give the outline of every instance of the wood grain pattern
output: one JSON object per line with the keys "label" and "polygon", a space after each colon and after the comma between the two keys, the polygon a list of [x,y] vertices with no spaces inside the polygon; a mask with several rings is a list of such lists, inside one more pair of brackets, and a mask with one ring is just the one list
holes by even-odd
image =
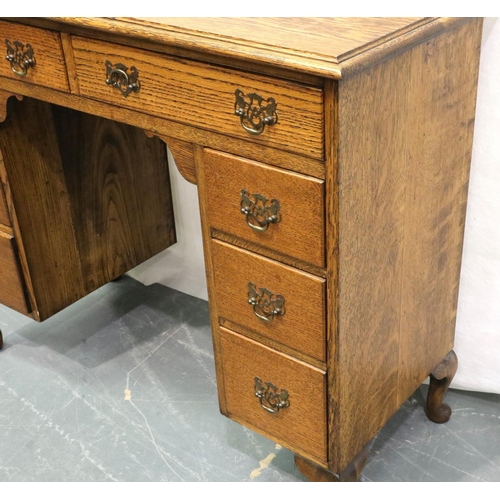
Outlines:
{"label": "wood grain pattern", "polygon": [[196,176],[198,183],[198,190],[203,246],[208,293],[208,297],[214,354],[215,368],[219,406],[221,413],[227,416],[227,408],[221,352],[221,344],[219,322],[219,316],[217,308],[217,302],[215,298],[214,269],[212,255],[212,249],[208,209],[205,170],[205,157],[203,148],[197,145],[193,147],[196,169]]}
{"label": "wood grain pattern", "polygon": [[308,53],[311,58],[322,58],[326,56],[339,62],[381,44],[388,39],[399,36],[421,24],[425,24],[430,20],[423,18],[370,18],[364,17],[335,18],[291,17],[271,18],[267,17],[223,18],[191,18],[137,17],[135,18],[116,18],[116,21],[128,22],[138,27],[176,32],[180,35],[198,37],[206,42],[210,41],[215,44],[227,43],[240,44],[258,49],[262,47],[289,55],[299,53]]}
{"label": "wood grain pattern", "polygon": [[405,117],[399,114],[405,105],[406,93],[396,91],[394,79],[406,69],[402,61],[389,66],[383,65],[361,74],[354,79],[338,82],[339,132],[338,180],[339,184],[339,251],[338,362],[337,367],[338,411],[336,417],[338,429],[337,454],[337,472],[343,469],[396,410],[398,374],[398,348],[402,250],[400,242],[403,207],[403,194],[402,169],[406,152],[404,145]]}
{"label": "wood grain pattern", "polygon": [[101,101],[97,107],[95,100],[71,95],[46,88],[33,86],[21,81],[11,80],[0,76],[0,87],[14,94],[20,94],[63,106],[98,116],[100,116],[138,127],[148,131],[153,135],[164,136],[238,155],[244,153],[245,157],[271,165],[286,165],[287,169],[322,179],[325,177],[325,165],[323,161],[294,154],[261,144],[246,143],[243,151],[240,139],[201,129],[189,124],[177,123],[140,112],[118,107]]}
{"label": "wood grain pattern", "polygon": [[30,308],[26,298],[26,294],[13,237],[7,233],[0,232],[0,303],[12,308],[15,310],[24,314],[29,314]]}
{"label": "wood grain pattern", "polygon": [[[325,361],[325,316],[324,312],[325,294],[325,284],[324,280],[222,242],[212,239],[212,254],[214,273],[215,294],[219,316],[242,325],[276,341],[309,355],[320,361]],[[258,288],[263,287],[285,298],[285,315],[273,317],[268,323],[254,315],[253,307],[248,303],[248,285],[250,281]]]}
{"label": "wood grain pattern", "polygon": [[76,70],[76,64],[71,40],[71,36],[67,33],[61,33],[60,36],[61,40],[61,44],[65,61],[67,72],[68,83],[71,93],[74,94],[79,95],[80,93],[78,77]]}
{"label": "wood grain pattern", "polygon": [[[248,328],[244,326],[240,323],[236,323],[221,316],[219,319],[219,325],[227,329],[281,352],[315,367],[326,372],[327,368],[327,364],[326,361],[321,361],[307,354],[302,350],[294,349],[280,342],[276,341],[270,337],[262,335],[259,331]],[[303,345],[299,347],[303,349]]]}
{"label": "wood grain pattern", "polygon": [[[222,413],[301,454],[297,461],[316,477],[357,478],[367,455],[365,445],[452,348],[474,115],[481,22],[464,18],[320,19],[291,19],[31,18],[20,23],[63,29],[61,48],[71,78],[65,88],[18,78],[0,71],[0,105],[12,94],[21,94],[136,126],[169,144],[182,176],[198,185],[220,408]],[[115,124],[30,102],[24,108],[10,100],[8,105],[26,112],[16,125],[0,126],[1,175],[7,200],[0,200],[0,227],[12,269],[12,251],[18,253],[35,319],[42,319],[60,307],[42,302],[52,293],[60,303],[98,286],[156,248],[158,227],[142,219],[163,220],[161,207],[141,205],[153,198],[168,201],[154,190],[164,184],[164,147]],[[258,137],[245,135],[233,110],[235,88],[277,96],[279,121]],[[260,285],[287,296],[275,283],[293,290],[286,314],[263,327],[246,302],[249,271]],[[249,228],[240,209],[241,189],[280,200],[282,221],[259,235]],[[105,84],[104,60],[138,66],[142,90],[126,98]],[[254,395],[254,376],[288,389],[298,403],[273,416],[263,410]],[[430,393],[432,407],[440,407],[445,381]],[[42,280],[40,266],[52,258],[56,265]],[[0,21],[0,34],[3,25],[29,32],[37,28]],[[139,163],[148,179],[130,181]]]}
{"label": "wood grain pattern", "polygon": [[[225,329],[221,327],[221,350],[228,415],[245,422],[273,437],[273,439],[293,450],[298,450],[322,463],[326,463],[326,388],[325,373],[308,365]],[[260,406],[259,400],[255,397],[254,377],[258,377],[264,382],[270,382],[280,389],[286,389],[289,394],[290,407],[281,410],[276,414],[270,414]]]}
{"label": "wood grain pattern", "polygon": [[147,138],[142,131],[60,108],[27,98],[21,103],[13,103],[14,110],[0,129],[0,140],[8,182],[18,221],[15,231],[16,237],[22,244],[22,259],[26,261],[25,271],[32,283],[32,295],[36,298],[35,319],[43,320],[162,250],[175,241],[165,148],[161,141]]}
{"label": "wood grain pattern", "polygon": [[368,443],[346,468],[338,474],[330,472],[330,471],[320,467],[304,458],[297,455],[294,456],[295,465],[300,472],[311,481],[316,482],[357,482],[368,459],[371,443]]}
{"label": "wood grain pattern", "polygon": [[315,275],[319,277],[326,278],[327,272],[325,268],[319,267],[304,261],[296,259],[290,256],[262,246],[258,244],[215,229],[211,229],[211,234],[213,238],[217,239],[244,249],[264,256],[272,259],[276,261]]}
{"label": "wood grain pattern", "polygon": [[427,23],[416,26],[402,36],[385,42],[366,52],[359,53],[341,63],[341,71],[342,79],[349,78],[356,74],[373,66],[381,63],[407,51],[412,48],[420,44],[424,44],[434,37],[438,36],[448,31],[459,27],[476,18],[459,17],[461,18],[434,18]]}
{"label": "wood grain pattern", "polygon": [[[139,50],[114,44],[108,44],[77,37],[72,38],[80,90],[82,95],[179,122],[191,124],[195,122],[198,127],[219,132],[251,142],[272,146],[322,160],[324,154],[322,95],[321,90],[285,81],[203,64]],[[246,94],[256,92],[265,99],[272,97],[277,101],[278,122],[272,126],[267,126],[261,135],[251,135],[242,128],[240,120],[234,113],[235,92],[239,88]],[[122,63],[129,68],[134,66],[138,69],[141,89],[125,98],[118,90],[106,85],[105,63],[108,59],[113,64]]]}
{"label": "wood grain pattern", "polygon": [[183,141],[165,136],[159,136],[167,145],[171,152],[176,166],[184,179],[193,184],[197,184],[196,175],[196,164],[194,155],[193,144],[189,142]]}
{"label": "wood grain pattern", "polygon": [[0,224],[10,227],[11,223],[6,200],[3,188],[1,182],[0,185]]}
{"label": "wood grain pattern", "polygon": [[339,392],[339,414],[338,467],[342,469],[411,394],[452,347],[453,341],[467,182],[473,124],[481,22],[475,21],[423,44],[399,56],[339,84],[339,330],[337,375]]}
{"label": "wood grain pattern", "polygon": [[[0,149],[0,179],[6,199],[12,227],[6,228],[5,226],[1,226],[0,230],[12,236],[17,235],[16,242],[16,248],[17,256],[24,281],[26,290],[27,301],[30,306],[31,316],[35,319],[39,320],[37,301],[35,296],[24,245],[15,208],[12,194],[8,180],[5,165],[1,148]],[[0,125],[0,138],[1,136],[2,128]]]}
{"label": "wood grain pattern", "polygon": [[[246,70],[264,72],[272,67],[274,71],[299,71],[306,75],[314,75],[330,78],[341,78],[347,64],[356,58],[354,66],[363,67],[363,59],[374,63],[379,53],[386,57],[405,50],[413,44],[424,43],[427,39],[468,20],[464,18],[326,18],[254,19],[244,18],[216,19],[208,26],[190,19],[152,20],[121,18],[40,18],[21,21],[52,27],[103,39],[118,39],[123,43],[144,46],[152,50],[163,51],[189,57],[195,53],[198,59],[213,62],[225,60],[225,64],[236,65],[246,63]],[[306,45],[312,50],[303,50]],[[352,74],[352,66],[347,70]]]}
{"label": "wood grain pattern", "polygon": [[59,33],[28,26],[16,24],[4,21],[0,21],[0,38],[2,45],[2,54],[5,54],[5,38],[9,39],[11,42],[18,41],[24,44],[30,43],[33,48],[36,61],[36,65],[28,70],[26,76],[22,77],[16,75],[12,70],[9,62],[4,57],[0,58],[0,75],[14,79],[22,79],[27,82],[37,85],[45,86],[64,91],[69,91],[66,69]]}
{"label": "wood grain pattern", "polygon": [[121,275],[163,250],[175,242],[175,234],[167,159],[165,145],[157,138],[147,138],[140,129],[58,107],[53,107],[52,111],[56,128],[66,187],[72,208],[72,218],[85,289],[88,293]]}
{"label": "wood grain pattern", "polygon": [[[167,20],[155,19],[152,23],[145,19],[129,18],[17,18],[19,22],[60,30],[98,39],[107,40],[207,62],[241,68],[248,71],[299,80],[314,82],[313,77],[342,78],[392,57],[470,20],[466,18],[366,18],[290,18],[283,22],[283,18],[211,18],[211,23],[199,18],[171,18]],[[303,46],[310,46],[311,51],[305,51]]]}
{"label": "wood grain pattern", "polygon": [[442,36],[415,51],[415,61],[408,77],[409,113],[420,111],[425,118],[412,125],[412,135],[407,141],[406,204],[404,224],[404,272],[402,278],[401,330],[405,335],[401,336],[398,404],[402,404],[416,388],[453,347],[460,275],[465,218],[473,135],[482,20],[477,20]]}
{"label": "wood grain pattern", "polygon": [[[205,150],[205,173],[209,221],[211,227],[285,254],[320,267],[325,265],[324,232],[324,183],[318,180],[228,155],[209,150]],[[276,198],[280,204],[281,222],[272,225],[264,232],[257,232],[248,226],[245,215],[240,212],[241,193],[242,188],[252,195],[256,193],[263,195],[270,201]]]}
{"label": "wood grain pattern", "polygon": [[256,59],[236,58],[222,52],[199,51],[194,47],[186,47],[181,44],[176,44],[177,34],[172,37],[173,44],[165,44],[162,37],[148,36],[141,36],[134,30],[134,26],[129,23],[125,24],[132,29],[127,32],[123,32],[119,29],[110,31],[102,30],[91,27],[84,23],[75,24],[62,21],[55,18],[12,18],[8,21],[40,27],[69,34],[135,47],[158,53],[171,55],[187,59],[195,59],[210,64],[229,67],[257,74],[299,82],[314,86],[322,86],[323,78],[319,76],[289,69],[278,64],[269,65]]}
{"label": "wood grain pattern", "polygon": [[328,424],[329,470],[338,474],[339,450],[338,446],[340,429],[337,423],[338,407],[340,403],[339,396],[339,382],[335,368],[338,362],[338,345],[339,333],[338,314],[340,289],[338,281],[339,277],[339,200],[338,167],[338,84],[334,79],[325,83],[325,120],[326,132],[325,136],[327,173],[325,184],[325,200],[326,212],[325,216],[326,240],[326,298],[325,311],[326,315],[327,363],[329,367],[327,374],[328,386]]}
{"label": "wood grain pattern", "polygon": [[33,294],[36,298],[36,302],[33,306],[35,318],[41,320],[74,302],[84,295],[84,290],[75,238],[72,226],[71,204],[64,182],[55,129],[50,111],[50,106],[44,103],[24,98],[22,102],[11,101],[13,109],[0,129],[0,148],[3,152],[4,164],[20,228],[24,228],[21,234],[16,234],[16,238],[21,241],[26,252],[25,257],[34,289]]}

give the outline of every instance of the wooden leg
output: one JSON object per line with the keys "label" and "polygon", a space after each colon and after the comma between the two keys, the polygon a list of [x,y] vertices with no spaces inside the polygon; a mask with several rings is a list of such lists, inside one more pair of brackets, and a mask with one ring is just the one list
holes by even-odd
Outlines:
{"label": "wooden leg", "polygon": [[2,349],[3,345],[3,337],[1,329],[0,331],[0,349]]}
{"label": "wooden leg", "polygon": [[356,482],[359,478],[368,458],[371,443],[370,441],[344,470],[338,475],[320,467],[312,462],[297,455],[295,455],[295,463],[297,468],[305,477],[314,482]]}
{"label": "wooden leg", "polygon": [[430,375],[430,381],[426,407],[425,412],[428,418],[435,423],[444,423],[448,421],[451,415],[451,409],[448,404],[442,403],[448,388],[456,372],[458,365],[458,359],[453,349],[436,368]]}

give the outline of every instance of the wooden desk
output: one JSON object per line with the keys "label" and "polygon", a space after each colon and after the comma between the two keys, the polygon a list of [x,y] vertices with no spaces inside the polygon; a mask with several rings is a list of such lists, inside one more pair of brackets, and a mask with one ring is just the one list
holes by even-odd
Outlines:
{"label": "wooden desk", "polygon": [[313,480],[356,480],[364,464],[370,440],[417,387],[432,373],[426,414],[435,422],[448,421],[451,411],[442,401],[457,366],[453,343],[474,117],[482,20],[431,18],[351,19],[30,19],[0,20],[0,33],[7,57],[0,65],[0,94],[4,111],[9,96],[25,96],[22,102],[10,98],[8,116],[0,130],[3,188],[0,192],[0,301],[42,320],[175,241],[162,140],[170,147],[182,176],[198,185],[221,413],[294,450],[298,468]]}

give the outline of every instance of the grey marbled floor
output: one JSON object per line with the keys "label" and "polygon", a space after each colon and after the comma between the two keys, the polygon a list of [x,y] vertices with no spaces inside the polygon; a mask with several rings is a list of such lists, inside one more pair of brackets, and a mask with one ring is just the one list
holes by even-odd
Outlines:
{"label": "grey marbled floor", "polygon": [[[145,286],[125,276],[120,281],[109,284],[40,325],[0,305],[0,328],[4,332],[5,346],[0,355],[0,481],[190,481],[265,481],[305,481],[295,468],[291,452],[221,416],[218,410],[207,302],[159,285]],[[362,481],[500,481],[500,396],[456,391],[449,391],[447,400],[454,410],[449,424],[437,425],[427,420],[423,412],[425,387],[421,387],[375,438]]]}

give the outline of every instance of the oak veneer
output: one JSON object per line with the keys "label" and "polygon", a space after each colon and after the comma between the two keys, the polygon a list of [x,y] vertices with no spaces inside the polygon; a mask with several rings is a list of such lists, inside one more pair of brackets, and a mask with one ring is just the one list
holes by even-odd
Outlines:
{"label": "oak veneer", "polygon": [[18,259],[14,238],[13,236],[0,231],[0,302],[14,309],[19,312],[26,314],[30,312],[29,304],[26,299],[26,292]]}
{"label": "oak veneer", "polygon": [[6,226],[10,226],[11,224],[10,217],[8,213],[7,203],[6,200],[2,187],[0,185],[0,224]]}
{"label": "oak veneer", "polygon": [[[221,353],[226,401],[226,414],[232,418],[260,431],[296,451],[310,457],[326,466],[327,459],[326,450],[326,373],[320,370],[221,327]],[[290,406],[273,415],[262,408],[255,394],[255,377],[259,377],[263,383],[271,382],[278,387],[278,391],[286,390],[289,396]]]}
{"label": "oak veneer", "polygon": [[[108,44],[74,36],[72,41],[79,84],[80,94],[119,106],[141,111],[178,122],[190,124],[194,122],[201,128],[217,132],[319,159],[323,159],[323,99],[321,89],[301,85],[291,82],[253,75],[232,70],[155,54],[114,44]],[[244,131],[234,114],[234,98],[237,88],[247,94],[258,90],[262,97],[272,96],[283,110],[279,115],[280,127],[270,127],[266,134],[253,136]],[[133,92],[125,99],[120,92],[106,84],[105,64],[108,59],[113,65],[119,62],[130,68],[138,68],[141,88],[139,92]],[[297,116],[302,117],[297,124]]]}
{"label": "oak veneer", "polygon": [[[11,42],[18,41],[24,45],[31,44],[34,50],[36,63],[34,67],[29,69],[25,77],[25,81],[38,85],[44,86],[63,91],[69,91],[69,86],[63,52],[59,33],[52,31],[39,29],[31,26],[17,25],[4,21],[0,21],[0,30],[2,47],[5,47],[5,38]],[[19,78],[13,72],[8,61],[2,56],[0,59],[0,75],[9,78]]]}
{"label": "oak veneer", "polygon": [[[339,250],[338,368],[336,374],[339,386],[337,424],[342,431],[337,442],[341,469],[416,389],[453,347],[466,200],[474,119],[481,23],[474,21],[422,44],[384,63],[339,84],[338,120]],[[361,426],[358,430],[350,424],[354,411]]]}
{"label": "oak veneer", "polygon": [[17,241],[22,243],[19,249],[34,319],[44,320],[101,286],[130,270],[175,242],[172,208],[165,145],[157,138],[150,139],[140,130],[113,122],[27,98],[20,102],[11,99],[9,117],[0,127],[0,149],[4,158],[0,165],[0,174],[9,191],[11,210],[16,222],[14,226]]}
{"label": "oak veneer", "polygon": [[[325,302],[325,280],[292,268],[263,257],[216,240],[212,240],[211,249],[214,268],[215,293],[220,317],[259,333],[289,347],[314,358],[320,361],[326,361],[325,314],[322,306]],[[267,322],[257,317],[252,306],[248,303],[249,283],[255,284],[255,289],[266,288],[275,294],[283,294],[285,314],[274,318]]]}
{"label": "oak veneer", "polygon": [[[204,167],[206,171],[206,183],[210,228],[225,232],[302,261],[308,262],[321,268],[325,266],[324,217],[324,182],[318,179],[308,177],[295,173],[214,151],[206,150],[204,156]],[[273,199],[277,200],[280,206],[279,211],[282,220],[278,223],[271,224],[265,232],[256,232],[247,223],[245,215],[241,213],[242,189],[247,192],[251,202],[256,203],[255,194],[263,195],[267,200],[267,205],[271,205]],[[314,238],[309,237],[314,233]]]}
{"label": "oak veneer", "polygon": [[[465,18],[315,19],[26,18],[1,21],[8,29],[60,41],[58,71],[68,72],[65,89],[50,80],[43,83],[0,72],[0,97],[3,104],[9,95],[32,97],[26,105],[35,117],[32,125],[22,112],[8,113],[17,124],[0,127],[0,148],[6,160],[1,171],[8,213],[0,227],[9,241],[15,241],[30,303],[37,312],[51,287],[36,289],[38,283],[55,279],[31,272],[29,235],[57,214],[64,221],[54,240],[41,236],[54,254],[61,255],[67,286],[54,289],[54,297],[77,296],[136,262],[133,257],[149,240],[142,230],[148,225],[139,203],[130,217],[125,201],[102,210],[98,200],[134,200],[147,179],[130,189],[128,174],[111,183],[111,189],[99,189],[100,162],[69,167],[74,152],[85,159],[91,150],[103,158],[110,144],[133,154],[138,137],[100,119],[141,127],[156,143],[141,144],[139,150],[169,145],[183,177],[198,186],[220,412],[295,450],[297,467],[312,480],[357,480],[366,460],[371,439],[423,380],[433,372],[426,412],[436,422],[450,417],[443,398],[457,365],[452,351],[471,149],[482,20]],[[234,113],[236,89],[276,99],[279,119],[260,134],[248,134]],[[138,67],[141,89],[126,96],[105,83],[105,60]],[[280,221],[250,228],[243,191],[250,197],[257,194],[280,201]],[[253,313],[249,282],[285,297],[285,306],[267,323]],[[83,226],[92,219],[119,221],[101,247],[98,232]],[[168,195],[154,187],[149,195],[155,220]],[[33,193],[16,179],[28,174],[33,178],[52,179]],[[120,249],[120,259],[101,260],[123,236],[135,250]],[[27,148],[30,165],[12,159],[29,136],[40,146]],[[102,118],[75,114],[83,140],[75,140],[72,115],[46,102]],[[43,209],[30,220],[25,214],[32,202]],[[170,226],[164,221],[151,241],[158,242]],[[267,409],[260,405],[266,386],[271,389]],[[136,157],[124,170],[137,175]],[[101,137],[91,135],[94,129],[114,131]],[[154,173],[155,186],[163,180]],[[98,205],[83,203],[89,197]]]}

